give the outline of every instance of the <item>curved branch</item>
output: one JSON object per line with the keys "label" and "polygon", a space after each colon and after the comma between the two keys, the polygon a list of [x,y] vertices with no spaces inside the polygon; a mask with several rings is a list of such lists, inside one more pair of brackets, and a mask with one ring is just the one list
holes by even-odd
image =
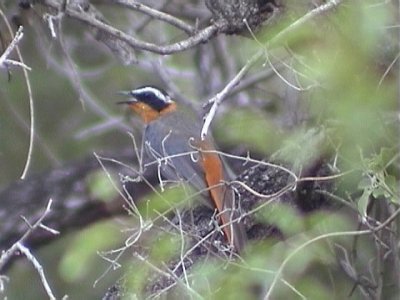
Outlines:
{"label": "curved branch", "polygon": [[190,35],[194,33],[196,28],[171,15],[149,7],[140,3],[134,1],[128,0],[111,0],[115,3],[120,5],[143,13],[151,17],[165,22],[185,32]]}
{"label": "curved branch", "polygon": [[[135,38],[112,26],[111,26],[100,20],[76,6],[68,5],[63,12],[68,16],[87,24],[112,36],[125,42],[132,47],[136,49],[143,50],[163,55],[167,55],[179,52],[181,52],[194,47],[200,44],[208,41],[217,34],[219,30],[226,25],[222,22],[217,22],[205,28],[200,30],[194,35],[184,40],[168,45],[159,45],[143,41]],[[61,8],[59,1],[53,0],[43,0],[41,4],[55,10],[59,11]]]}
{"label": "curved branch", "polygon": [[279,32],[269,41],[264,45],[261,44],[261,49],[252,56],[242,68],[226,86],[218,93],[213,97],[207,101],[206,105],[211,105],[210,111],[206,114],[201,132],[201,138],[203,139],[207,136],[209,128],[219,106],[225,98],[226,98],[245,76],[254,64],[262,57],[264,53],[268,53],[267,50],[283,41],[286,36],[291,32],[299,28],[305,23],[315,17],[340,5],[343,0],[332,0],[327,3],[320,6],[312,10]]}

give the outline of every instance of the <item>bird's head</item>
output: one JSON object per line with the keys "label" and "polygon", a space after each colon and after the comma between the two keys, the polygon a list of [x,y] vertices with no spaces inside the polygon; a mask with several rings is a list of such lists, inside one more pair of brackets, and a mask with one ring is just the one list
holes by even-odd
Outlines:
{"label": "bird's head", "polygon": [[128,91],[122,91],[118,93],[128,97],[128,100],[118,102],[118,104],[126,104],[136,113],[142,118],[145,123],[149,123],[164,114],[175,110],[176,104],[171,98],[164,90],[157,88],[153,86],[144,86]]}

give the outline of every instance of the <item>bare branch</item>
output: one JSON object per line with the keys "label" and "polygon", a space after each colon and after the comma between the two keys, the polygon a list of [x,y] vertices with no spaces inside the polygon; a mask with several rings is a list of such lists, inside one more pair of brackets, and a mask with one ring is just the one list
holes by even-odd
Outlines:
{"label": "bare branch", "polygon": [[204,123],[201,132],[201,139],[204,140],[207,135],[209,128],[219,106],[222,102],[232,90],[241,80],[246,74],[250,69],[258,60],[263,55],[263,51],[258,51],[246,64],[228,84],[224,87],[222,91],[218,93],[212,98],[207,102],[212,104],[210,110],[204,119]]}
{"label": "bare branch", "polygon": [[388,218],[380,225],[370,229],[366,230],[349,231],[341,232],[334,232],[321,235],[309,240],[298,247],[294,250],[288,255],[280,266],[274,277],[274,278],[264,298],[266,300],[271,298],[272,292],[276,285],[278,280],[282,274],[283,270],[291,259],[299,252],[303,249],[307,247],[315,242],[328,238],[336,237],[353,236],[357,236],[371,234],[379,231],[383,229],[397,218],[400,214],[400,207]]}
{"label": "bare branch", "polygon": [[8,68],[10,64],[11,65],[19,66],[26,69],[30,71],[32,69],[31,68],[23,63],[8,58],[12,52],[17,46],[23,37],[23,28],[24,27],[20,26],[13,39],[6,49],[0,57],[0,68]]}
{"label": "bare branch", "polygon": [[258,60],[265,53],[266,53],[271,46],[275,45],[283,39],[289,33],[298,28],[308,21],[314,17],[335,7],[339,5],[343,1],[339,0],[331,0],[331,1],[316,8],[311,11],[302,17],[291,24],[276,35],[263,47],[255,54],[251,57],[245,65],[227,85],[218,93],[215,96],[208,100],[207,104],[212,104],[212,105],[204,120],[204,123],[201,132],[201,138],[204,139],[207,135],[210,125],[214,117],[219,106],[225,98],[229,95],[232,90],[243,78],[251,68]]}
{"label": "bare branch", "polygon": [[[120,40],[125,42],[134,48],[151,52],[163,55],[167,55],[179,52],[181,52],[194,47],[197,45],[208,41],[217,34],[218,30],[224,26],[224,22],[217,22],[205,28],[200,30],[192,36],[184,40],[168,45],[159,45],[143,41],[135,38],[111,26],[91,15],[77,8],[78,7],[67,6],[64,13],[68,16],[71,17],[100,30]],[[41,4],[56,10],[59,10],[61,4],[55,0],[44,0]]]}
{"label": "bare branch", "polygon": [[[35,120],[34,109],[32,91],[30,82],[28,74],[27,68],[23,67],[22,70],[24,75],[29,97],[30,121],[30,127],[29,144],[26,162],[25,163],[24,169],[20,178],[24,180],[30,167],[33,150],[33,144],[35,132],[35,126],[34,128]],[[14,37],[13,31],[5,15],[0,8],[0,15],[5,23],[11,37]],[[15,42],[15,48],[20,61],[21,66],[25,66],[23,58],[18,46],[18,42]],[[21,39],[22,30],[21,28],[20,39]],[[13,40],[17,40],[15,37]]]}
{"label": "bare branch", "polygon": [[28,229],[22,237],[7,250],[3,253],[2,254],[0,258],[0,270],[2,269],[9,260],[16,250],[18,250],[18,244],[22,244],[30,235],[34,230],[38,228],[49,213],[51,211],[52,199],[50,199],[44,212],[40,218],[31,226],[30,225]]}
{"label": "bare branch", "polygon": [[193,34],[195,32],[195,28],[179,19],[171,15],[149,7],[143,4],[139,3],[135,1],[127,0],[112,0],[112,2],[116,3],[121,5],[143,13],[151,17],[165,22],[185,32],[189,35]]}
{"label": "bare branch", "polygon": [[23,245],[23,244],[18,242],[16,245],[17,245],[17,249],[23,253],[32,264],[37,271],[38,273],[44,288],[45,288],[47,294],[51,300],[56,300],[56,298],[53,293],[44,273],[43,267],[42,266],[38,261],[32,254],[28,248]]}
{"label": "bare branch", "polygon": [[44,271],[42,266],[32,254],[28,248],[23,245],[23,243],[35,229],[41,228],[48,231],[53,234],[58,234],[58,232],[42,224],[43,221],[50,212],[51,211],[52,199],[50,199],[45,210],[40,218],[32,225],[28,224],[28,229],[22,237],[7,250],[3,252],[0,258],[0,271],[15,253],[17,251],[19,251],[25,255],[30,262],[31,262],[38,273],[46,292],[50,299],[56,299],[44,274]]}

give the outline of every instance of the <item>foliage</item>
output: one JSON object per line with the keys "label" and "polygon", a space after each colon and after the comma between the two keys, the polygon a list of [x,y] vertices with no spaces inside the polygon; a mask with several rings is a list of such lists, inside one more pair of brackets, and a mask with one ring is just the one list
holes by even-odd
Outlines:
{"label": "foliage", "polygon": [[[259,223],[277,227],[284,237],[251,241],[241,260],[217,255],[189,263],[190,267],[174,278],[171,263],[185,260],[191,249],[187,236],[164,228],[161,222],[173,212],[180,214],[190,191],[186,189],[166,189],[149,195],[117,225],[130,233],[124,236],[114,228],[102,225],[82,232],[64,249],[60,263],[53,266],[65,281],[81,281],[89,289],[98,275],[92,272],[96,265],[95,252],[118,248],[126,297],[147,297],[152,280],[164,276],[174,283],[172,288],[163,291],[167,297],[219,299],[295,299],[342,299],[347,297],[384,299],[395,298],[399,292],[399,204],[398,93],[399,85],[398,62],[398,3],[383,1],[354,1],[314,1],[287,1],[285,8],[259,31],[232,36],[209,35],[206,44],[194,44],[193,49],[161,56],[164,43],[181,39],[187,32],[141,16],[140,22],[134,21],[139,14],[126,8],[113,10],[111,5],[102,8],[109,24],[137,30],[134,36],[159,45],[159,52],[137,47],[132,56],[138,62],[124,67],[126,56],[117,54],[86,35],[94,28],[65,19],[55,40],[50,37],[48,25],[44,28],[41,20],[25,18],[34,24],[25,27],[26,39],[21,47],[27,64],[32,68],[31,76],[37,114],[36,135],[32,169],[36,172],[99,150],[114,152],[131,146],[126,130],[132,124],[125,124],[120,116],[122,111],[113,104],[118,100],[115,91],[150,83],[166,86],[177,100],[198,107],[217,94],[248,64],[246,76],[226,94],[222,106],[218,107],[218,117],[212,120],[216,140],[227,146],[230,153],[242,148],[259,156],[288,164],[301,181],[307,169],[318,161],[327,161],[337,188],[330,197],[346,204],[339,210],[322,210],[307,214],[283,203],[267,205],[255,213]],[[18,179],[27,150],[28,111],[24,96],[25,86],[20,72],[12,70],[11,80],[1,77],[0,126],[0,142],[1,186]],[[102,172],[90,178],[91,195],[106,202],[117,194]],[[165,5],[171,14],[186,14],[184,20],[190,19],[189,7],[194,17],[209,16],[198,0],[185,4],[176,1]],[[332,4],[331,10],[320,11],[316,8]],[[195,27],[189,36],[198,33],[196,21]],[[255,63],[248,63],[261,52]],[[202,104],[190,99],[203,99]],[[318,182],[328,178],[313,178]],[[161,291],[149,291],[154,296]],[[52,269],[51,262],[44,269]]]}

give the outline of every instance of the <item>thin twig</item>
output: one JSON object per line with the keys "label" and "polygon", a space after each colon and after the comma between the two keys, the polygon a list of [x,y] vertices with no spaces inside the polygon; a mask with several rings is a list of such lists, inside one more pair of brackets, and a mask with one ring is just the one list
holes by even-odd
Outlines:
{"label": "thin twig", "polygon": [[47,280],[42,266],[35,257],[30,251],[29,249],[22,244],[18,242],[16,245],[17,245],[17,249],[26,256],[29,261],[31,262],[38,273],[41,280],[42,284],[45,289],[48,296],[50,300],[56,300],[56,298],[53,293],[51,288]]}
{"label": "thin twig", "polygon": [[271,298],[271,295],[283,271],[283,270],[291,259],[299,252],[303,249],[317,241],[328,238],[336,237],[353,236],[357,236],[370,234],[374,233],[383,229],[395,219],[400,215],[400,208],[394,212],[388,219],[380,225],[371,229],[366,230],[335,232],[321,235],[309,240],[297,248],[288,255],[282,263],[277,271],[275,276],[264,298],[266,300]]}
{"label": "thin twig", "polygon": [[[226,25],[221,22],[216,22],[205,28],[198,31],[193,35],[186,39],[167,45],[159,45],[137,39],[116,28],[105,23],[91,15],[83,11],[76,8],[71,8],[71,6],[67,6],[64,13],[68,16],[91,26],[109,34],[114,37],[129,44],[133,48],[147,51],[163,55],[167,55],[179,52],[181,52],[194,47],[201,43],[207,42],[219,32],[217,31]],[[58,10],[60,6],[59,2],[54,0],[44,0],[42,5]]]}
{"label": "thin twig", "polygon": [[343,0],[330,0],[330,1],[315,8],[303,16],[292,23],[272,38],[268,43],[270,45],[275,44],[281,41],[286,35],[295,30],[304,24],[317,16],[334,8],[338,6],[342,3]]}
{"label": "thin twig", "polygon": [[[29,143],[27,156],[24,168],[21,175],[20,179],[25,179],[30,166],[33,150],[33,146],[35,131],[35,126],[34,128],[35,120],[33,98],[31,86],[27,68],[23,67],[22,70],[24,75],[27,88],[28,92],[29,101],[30,119],[30,126]],[[0,8],[0,14],[3,19],[4,23],[5,23],[11,37],[14,37],[13,31],[9,23],[7,18]],[[25,65],[23,58],[17,43],[16,42],[15,48],[21,65]]]}
{"label": "thin twig", "polygon": [[[141,20],[137,23],[132,26],[132,32],[134,32],[137,34],[143,31],[146,26],[153,20],[153,17],[149,16],[147,16]],[[172,0],[162,0],[156,3],[155,2],[153,9],[157,10],[159,11],[164,9]]]}
{"label": "thin twig", "polygon": [[0,57],[0,68],[8,68],[10,64],[11,65],[19,66],[28,70],[31,71],[31,68],[23,63],[8,58],[11,54],[13,50],[17,47],[18,43],[22,40],[24,34],[23,33],[23,28],[24,27],[20,26],[15,34],[14,38],[13,39]]}
{"label": "thin twig", "polygon": [[219,106],[222,102],[229,94],[234,87],[240,82],[254,64],[261,58],[263,54],[267,53],[268,49],[275,45],[284,39],[288,34],[316,16],[333,8],[339,5],[343,0],[332,0],[327,3],[320,6],[312,10],[308,13],[297,20],[281,31],[270,40],[265,46],[261,45],[261,49],[249,59],[245,65],[236,75],[222,90],[209,100],[208,100],[207,104],[212,104],[211,108],[205,118],[203,126],[201,132],[201,138],[204,139],[207,135],[210,125],[214,117]]}
{"label": "thin twig", "polygon": [[196,111],[196,107],[194,102],[183,96],[179,89],[171,79],[172,76],[168,70],[162,62],[161,57],[159,61],[160,62],[152,62],[153,69],[157,75],[159,77],[166,87],[166,89],[172,97],[172,98],[177,100],[178,103],[181,103],[191,108],[195,111]]}
{"label": "thin twig", "polygon": [[44,212],[38,220],[32,225],[27,222],[28,228],[24,235],[7,250],[3,252],[0,258],[0,271],[5,265],[9,261],[16,251],[19,251],[25,255],[30,262],[31,262],[38,273],[46,292],[50,299],[56,299],[44,274],[43,268],[27,247],[24,246],[23,243],[32,233],[35,229],[41,228],[53,234],[58,234],[59,232],[46,226],[42,224],[43,221],[50,212],[51,211],[52,199],[50,199]]}
{"label": "thin twig", "polygon": [[[44,212],[38,220],[32,225],[28,225],[28,229],[20,239],[15,243],[7,250],[3,252],[0,258],[0,270],[2,269],[12,256],[18,248],[17,243],[21,244],[30,236],[32,232],[40,226],[42,222],[50,212],[51,211],[52,199],[50,199]],[[55,233],[51,231],[50,231],[53,235]]]}
{"label": "thin twig", "polygon": [[249,59],[245,66],[241,69],[231,81],[218,93],[215,96],[208,100],[208,104],[212,104],[211,108],[205,117],[203,126],[201,132],[201,139],[204,140],[208,133],[209,128],[219,106],[231,91],[241,80],[247,73],[250,69],[263,55],[264,51],[259,51]]}
{"label": "thin twig", "polygon": [[171,15],[152,8],[138,2],[130,0],[111,0],[115,3],[131,9],[136,10],[151,17],[167,23],[181,30],[190,35],[195,32],[195,28],[181,20]]}

